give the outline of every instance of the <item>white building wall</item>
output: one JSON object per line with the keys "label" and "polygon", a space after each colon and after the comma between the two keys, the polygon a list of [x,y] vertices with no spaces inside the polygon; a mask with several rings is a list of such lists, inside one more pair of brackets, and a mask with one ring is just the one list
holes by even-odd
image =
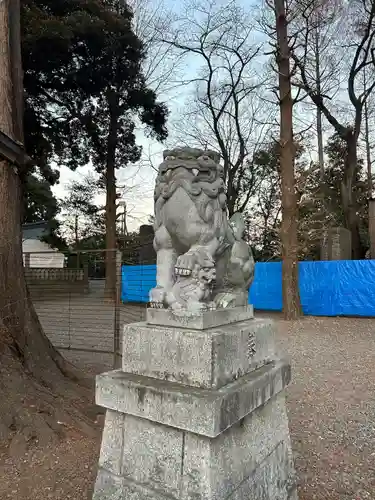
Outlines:
{"label": "white building wall", "polygon": [[28,239],[23,241],[23,261],[25,266],[25,254],[29,253],[30,255],[29,266],[35,268],[64,268],[65,258],[64,254],[55,249],[52,249],[47,243],[34,239]]}

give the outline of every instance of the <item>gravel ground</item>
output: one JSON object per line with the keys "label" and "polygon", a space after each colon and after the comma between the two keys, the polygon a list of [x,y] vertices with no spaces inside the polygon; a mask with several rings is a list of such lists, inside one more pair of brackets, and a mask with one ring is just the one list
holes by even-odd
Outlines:
{"label": "gravel ground", "polygon": [[[292,359],[293,371],[293,381],[288,390],[288,407],[296,467],[300,481],[299,500],[375,500],[375,319],[348,319],[306,318],[299,322],[289,323],[281,321],[275,316],[278,328],[278,338],[281,349]],[[84,438],[71,433],[67,439],[54,448],[33,451],[28,456],[13,460],[0,451],[0,499],[35,500],[53,499],[58,500],[82,500],[90,498],[96,470],[100,436],[96,440]],[[74,356],[78,360],[78,352]]]}
{"label": "gravel ground", "polygon": [[299,322],[289,323],[278,321],[278,337],[281,348],[292,359],[293,381],[288,390],[288,406],[295,461],[300,481],[300,500],[360,500],[375,499],[375,319],[355,318],[306,318]]}

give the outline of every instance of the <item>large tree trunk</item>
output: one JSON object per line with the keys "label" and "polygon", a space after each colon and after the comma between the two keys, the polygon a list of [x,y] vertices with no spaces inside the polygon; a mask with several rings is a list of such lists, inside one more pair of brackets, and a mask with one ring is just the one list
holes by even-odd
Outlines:
{"label": "large tree trunk", "polygon": [[369,118],[368,103],[366,99],[364,107],[365,135],[366,155],[367,168],[367,172],[368,194],[368,198],[371,199],[372,197],[373,186],[372,175],[372,171],[371,148],[371,142],[369,126]]}
{"label": "large tree trunk", "polygon": [[236,210],[235,209],[235,205],[237,200],[237,196],[233,194],[233,186],[232,186],[228,184],[227,199],[227,205],[228,213],[229,217],[232,217]]}
{"label": "large tree trunk", "polygon": [[350,230],[352,243],[352,255],[353,259],[362,259],[364,256],[364,249],[361,242],[359,227],[359,218],[357,214],[357,203],[353,191],[353,182],[355,179],[358,159],[357,156],[357,141],[355,136],[351,132],[346,139],[347,147],[347,156],[345,160],[345,168],[343,180],[341,188],[341,196],[346,228]]}
{"label": "large tree trunk", "polygon": [[[371,200],[372,198],[372,191],[373,187],[372,176],[371,146],[370,130],[369,123],[369,112],[368,99],[365,99],[364,104],[364,112],[363,116],[365,124],[365,139],[366,153],[367,171],[368,193],[368,199]],[[363,89],[366,94],[367,91],[367,70],[368,69],[364,68],[364,74]]]}
{"label": "large tree trunk", "polygon": [[117,246],[116,227],[116,180],[115,171],[118,125],[119,101],[117,93],[110,91],[108,96],[110,117],[110,126],[108,135],[107,148],[106,179],[106,271],[105,294],[107,298],[114,300],[116,292],[116,283],[117,279],[116,272],[116,250]]}
{"label": "large tree trunk", "polygon": [[277,58],[279,82],[280,112],[280,159],[282,202],[282,218],[281,235],[283,264],[282,271],[283,309],[285,319],[297,319],[301,314],[301,309],[298,284],[298,242],[297,238],[298,208],[295,187],[295,174],[294,170],[295,148],[293,138],[293,102],[291,92],[290,67],[290,58],[287,34],[287,23],[284,0],[274,0],[275,7],[277,42]]}
{"label": "large tree trunk", "polygon": [[[27,290],[22,259],[21,216],[21,189],[19,176],[16,169],[3,159],[0,163],[0,353],[0,395],[2,403],[0,407],[0,435],[13,437],[13,442],[27,441],[33,439],[51,438],[59,428],[57,421],[61,420],[67,423],[83,423],[85,419],[76,407],[76,402],[81,401],[87,405],[88,401],[88,391],[79,386],[78,382],[87,387],[88,383],[73,366],[67,363],[51,344],[42,329]],[[21,128],[20,123],[14,124],[18,114],[12,114],[13,100],[9,46],[8,2],[0,2],[0,129],[14,139]]]}
{"label": "large tree trunk", "polygon": [[[318,156],[320,176],[320,180],[322,183],[324,176],[324,157],[323,136],[322,117],[322,113],[321,109],[317,106],[316,113],[317,136],[318,142]],[[319,34],[319,30],[318,25],[315,29],[315,71],[317,90],[317,94],[321,97],[321,76],[320,57]]]}

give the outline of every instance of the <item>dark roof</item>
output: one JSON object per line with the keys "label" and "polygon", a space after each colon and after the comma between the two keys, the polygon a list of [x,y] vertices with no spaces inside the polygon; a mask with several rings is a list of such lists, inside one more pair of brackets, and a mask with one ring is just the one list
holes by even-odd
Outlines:
{"label": "dark roof", "polygon": [[22,238],[23,240],[30,239],[40,239],[46,232],[48,226],[48,222],[44,221],[39,221],[41,222],[26,223],[22,225]]}

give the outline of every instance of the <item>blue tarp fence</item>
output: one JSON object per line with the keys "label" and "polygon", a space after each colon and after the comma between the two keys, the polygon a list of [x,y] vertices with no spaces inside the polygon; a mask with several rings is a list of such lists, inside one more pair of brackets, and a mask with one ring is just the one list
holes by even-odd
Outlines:
{"label": "blue tarp fence", "polygon": [[[304,314],[319,316],[375,316],[375,260],[365,260],[361,261],[325,261],[299,262],[299,284],[301,300]],[[249,293],[249,303],[253,304],[256,309],[265,310],[282,311],[282,299],[281,262],[267,263],[258,262],[255,267],[255,278]],[[148,302],[148,292],[156,283],[156,265],[130,266],[124,265],[122,269],[122,302]]]}

